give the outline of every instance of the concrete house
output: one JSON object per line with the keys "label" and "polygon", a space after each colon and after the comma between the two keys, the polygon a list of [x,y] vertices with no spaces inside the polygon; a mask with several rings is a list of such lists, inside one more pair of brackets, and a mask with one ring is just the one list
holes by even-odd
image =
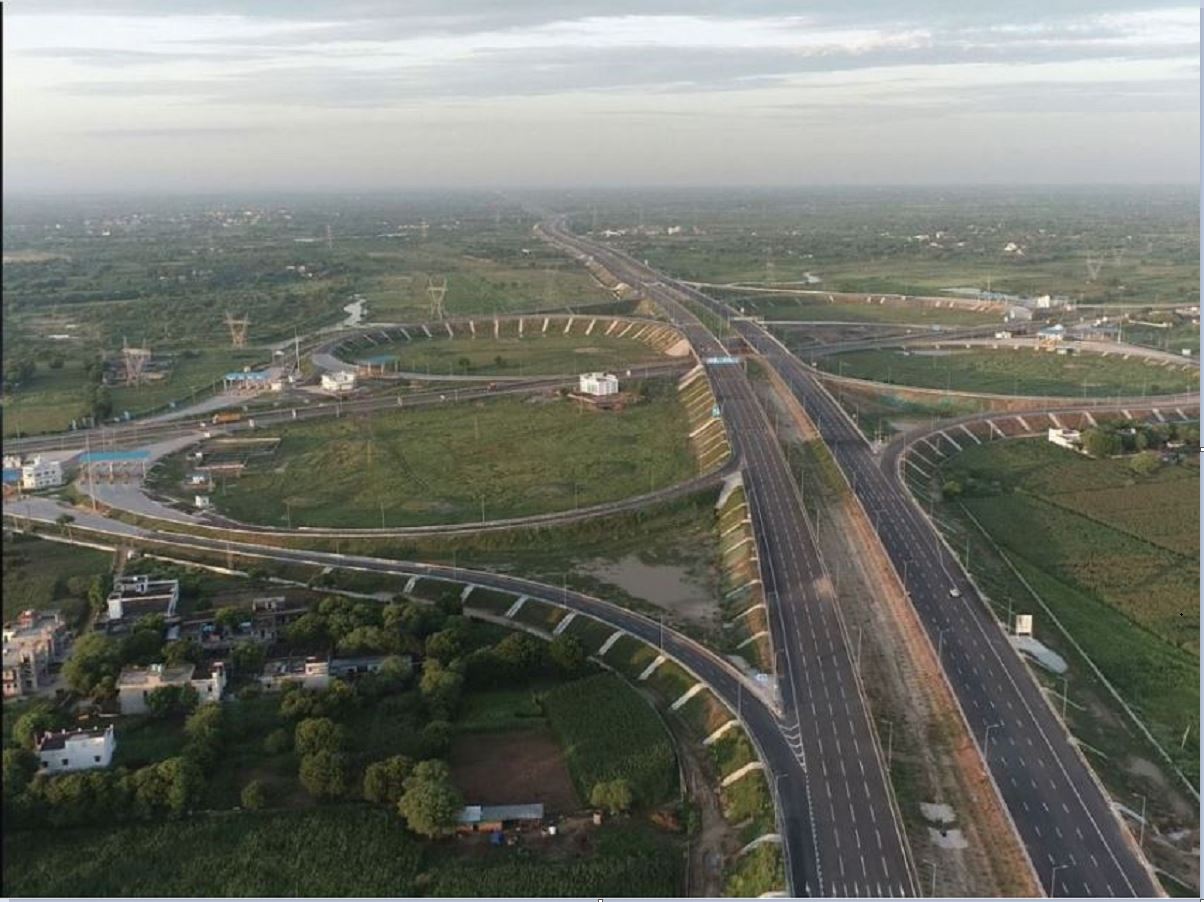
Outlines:
{"label": "concrete house", "polygon": [[162,687],[191,685],[196,691],[201,704],[220,701],[227,682],[227,677],[224,662],[215,662],[198,667],[190,663],[174,666],[154,663],[148,667],[128,667],[122,670],[117,683],[120,712],[124,715],[145,713],[148,709],[147,701],[150,693]]}
{"label": "concrete house", "polygon": [[41,772],[56,773],[108,767],[111,763],[116,746],[114,727],[110,724],[107,729],[81,730],[68,730],[44,733],[37,740],[37,751]]}
{"label": "concrete house", "polygon": [[3,698],[18,698],[44,688],[50,683],[50,665],[61,660],[66,649],[67,629],[58,611],[44,612],[28,610],[3,627]]}

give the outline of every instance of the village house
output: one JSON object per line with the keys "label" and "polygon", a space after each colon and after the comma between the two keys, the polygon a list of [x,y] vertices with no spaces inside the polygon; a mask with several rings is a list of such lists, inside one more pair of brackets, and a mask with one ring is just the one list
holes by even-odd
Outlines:
{"label": "village house", "polygon": [[190,663],[172,666],[161,664],[153,664],[148,667],[128,667],[122,670],[117,682],[118,697],[120,710],[123,715],[146,713],[148,709],[147,701],[151,692],[163,687],[191,685],[197,692],[200,704],[220,701],[227,682],[224,662],[212,662],[198,667]]}
{"label": "village house", "polygon": [[15,620],[3,626],[3,697],[7,699],[20,697],[43,689],[50,683],[50,664],[61,661],[67,642],[67,629],[58,611],[40,612],[26,609]]}
{"label": "village house", "polygon": [[114,727],[110,725],[105,729],[81,730],[68,730],[44,733],[35,741],[41,772],[54,773],[109,767],[116,747]]}

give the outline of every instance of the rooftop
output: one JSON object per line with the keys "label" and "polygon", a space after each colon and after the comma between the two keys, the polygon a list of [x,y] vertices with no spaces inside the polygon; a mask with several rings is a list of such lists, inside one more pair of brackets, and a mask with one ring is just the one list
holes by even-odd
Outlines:
{"label": "rooftop", "polygon": [[39,738],[37,746],[39,751],[63,750],[69,741],[76,741],[102,738],[111,727],[104,729],[64,730],[56,733],[52,732],[45,733]]}
{"label": "rooftop", "polygon": [[486,806],[474,805],[465,806],[457,816],[457,822],[465,824],[486,823],[498,821],[527,820],[542,820],[544,816],[544,807],[542,803]]}
{"label": "rooftop", "polygon": [[186,682],[191,679],[196,668],[194,664],[189,663],[181,665],[171,666],[153,664],[148,667],[127,667],[122,670],[118,680],[118,687],[128,686],[130,687],[151,684],[173,684]]}

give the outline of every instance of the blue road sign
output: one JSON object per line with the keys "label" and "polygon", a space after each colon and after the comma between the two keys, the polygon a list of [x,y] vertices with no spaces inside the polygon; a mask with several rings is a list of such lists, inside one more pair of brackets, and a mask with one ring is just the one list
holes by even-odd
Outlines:
{"label": "blue road sign", "polygon": [[709,357],[704,359],[704,363],[708,365],[736,365],[740,362],[738,358],[729,356],[720,356],[718,357]]}

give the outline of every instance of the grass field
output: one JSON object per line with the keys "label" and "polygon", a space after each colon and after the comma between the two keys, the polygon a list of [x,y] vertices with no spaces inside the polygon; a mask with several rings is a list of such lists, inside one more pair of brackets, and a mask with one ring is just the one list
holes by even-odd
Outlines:
{"label": "grass field", "polygon": [[[173,401],[186,403],[195,397],[202,397],[221,387],[219,381],[224,374],[247,365],[266,362],[271,356],[267,350],[216,348],[197,350],[195,357],[179,356],[167,378],[134,387],[115,386],[110,389],[114,415],[119,417],[128,411],[132,417],[154,411]],[[4,435],[33,434],[66,430],[73,420],[85,414],[86,387],[82,361],[72,357],[58,370],[50,369],[45,361],[39,361],[34,378],[4,399]]]}
{"label": "grass field", "polygon": [[[973,479],[992,488],[944,505],[945,513],[971,541],[971,566],[1002,617],[1009,601],[1016,610],[1032,610],[1034,602],[996,552],[982,540],[966,512],[978,521],[1080,645],[1190,776],[1198,779],[1198,737],[1184,726],[1195,724],[1199,705],[1199,560],[1197,555],[1199,474],[1193,462],[1167,466],[1150,477],[1135,477],[1122,460],[1093,461],[1035,439],[978,446],[953,458],[943,469],[943,479]],[[1038,637],[1074,657],[1053,625],[1037,611]],[[1126,753],[1124,731],[1108,730],[1112,735],[1087,741],[1106,744],[1123,761]],[[1071,676],[1072,688],[1091,677],[1083,667]]]}
{"label": "grass field", "polygon": [[744,310],[747,315],[762,317],[769,320],[822,321],[885,324],[915,324],[933,326],[969,326],[1000,322],[1003,317],[999,313],[977,311],[961,307],[926,305],[915,301],[907,304],[865,303],[843,303],[838,300],[829,301],[826,295],[801,295],[741,292],[737,289],[725,290],[710,289],[709,292]]}
{"label": "grass field", "polygon": [[107,574],[112,566],[112,555],[103,551],[23,536],[6,536],[3,540],[3,618],[6,622],[23,610],[31,608],[40,609],[59,608],[70,623],[83,613],[87,606],[87,590],[93,576]]}
{"label": "grass field", "polygon": [[619,371],[635,365],[662,361],[667,358],[642,342],[597,334],[591,336],[535,333],[522,338],[486,336],[483,324],[481,337],[385,342],[359,351],[354,360],[391,356],[397,359],[386,368],[435,375],[537,375],[573,374],[600,370]]}
{"label": "grass field", "polygon": [[676,483],[695,474],[695,463],[686,438],[685,413],[671,382],[647,382],[651,397],[620,412],[585,411],[564,400],[544,396],[526,399],[500,398],[469,405],[318,421],[283,428],[277,455],[214,492],[214,504],[222,513],[247,522],[317,526],[367,526],[398,525],[468,521],[535,514],[614,500]]}
{"label": "grass field", "polygon": [[1198,385],[1198,371],[1147,364],[1135,359],[1087,354],[1064,356],[1027,349],[1013,350],[974,349],[933,352],[886,350],[857,351],[821,358],[818,363],[824,370],[841,375],[889,383],[936,389],[1018,395],[1041,395],[1078,397],[1135,396],[1173,393],[1191,390]]}
{"label": "grass field", "polygon": [[565,750],[570,771],[580,796],[588,800],[592,788],[599,782],[623,777],[630,782],[635,802],[641,806],[652,806],[669,800],[676,795],[678,782],[675,754],[669,734],[650,705],[612,674],[599,674],[557,688],[545,695],[545,708],[551,725]]}

